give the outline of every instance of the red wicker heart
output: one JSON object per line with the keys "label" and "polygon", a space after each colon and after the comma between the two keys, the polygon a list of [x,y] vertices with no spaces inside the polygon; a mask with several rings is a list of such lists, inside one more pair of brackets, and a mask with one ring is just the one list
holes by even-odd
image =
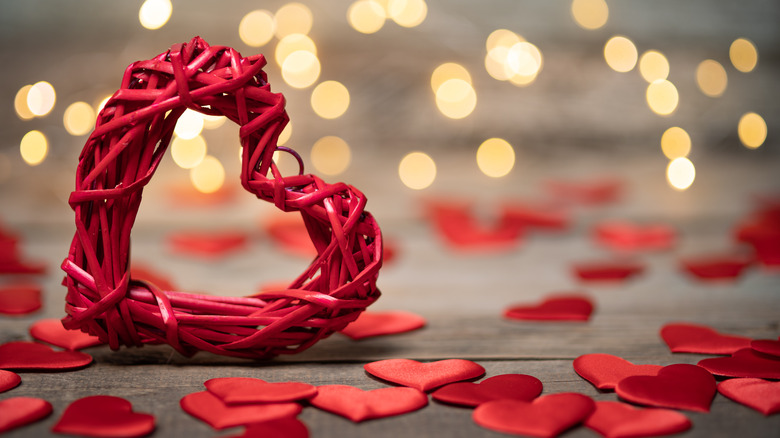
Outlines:
{"label": "red wicker heart", "polygon": [[[278,136],[288,121],[283,95],[271,93],[263,67],[266,62],[262,54],[244,58],[233,48],[210,46],[199,37],[178,45],[150,60],[134,62],[127,68],[120,87],[97,117],[96,127],[83,148],[76,174],[76,188],[69,200],[75,213],[76,231],[69,253],[63,264],[67,289],[65,327],[94,334],[113,348],[165,342],[187,356],[201,350],[223,355],[258,358],[299,352],[347,325],[381,295],[375,284],[382,261],[382,236],[376,220],[365,210],[366,198],[360,191],[345,183],[329,184],[314,175],[302,174],[282,176],[271,157],[277,149],[291,153],[302,163],[296,152],[276,145]],[[188,108],[211,115],[222,115],[239,125],[242,150],[241,183],[246,190],[286,212],[300,212],[317,253],[310,266],[285,289],[242,298],[196,295],[173,291],[164,292],[151,283],[132,278],[129,272],[130,234],[140,203],[143,187],[150,181],[170,142],[177,119]]]}

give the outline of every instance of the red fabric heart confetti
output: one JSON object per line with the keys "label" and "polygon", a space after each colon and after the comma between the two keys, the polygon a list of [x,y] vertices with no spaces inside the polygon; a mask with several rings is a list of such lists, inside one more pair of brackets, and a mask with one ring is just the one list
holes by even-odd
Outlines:
{"label": "red fabric heart confetti", "polygon": [[460,202],[429,201],[426,206],[429,219],[446,243],[454,249],[468,251],[499,251],[511,249],[517,246],[521,233],[521,229],[515,226],[508,226],[499,222],[494,226],[487,226],[479,222],[472,212],[470,203]]}
{"label": "red fabric heart confetti", "polygon": [[232,184],[227,181],[221,188],[214,192],[208,193],[204,193],[195,189],[192,184],[173,184],[167,187],[167,196],[171,203],[177,206],[187,207],[210,208],[227,204],[233,201],[237,194],[238,188],[236,184]]}
{"label": "red fabric heart confetti", "polygon": [[209,392],[221,399],[224,403],[230,406],[251,403],[276,403],[289,402],[312,398],[317,392],[317,388],[310,384],[299,382],[286,382],[272,383],[256,378],[234,377],[208,379],[204,384]]}
{"label": "red fabric heart confetti", "polygon": [[638,262],[618,260],[607,260],[598,262],[583,262],[575,264],[573,268],[575,275],[580,279],[584,281],[598,281],[619,282],[627,280],[631,277],[639,274],[644,270],[644,266]]}
{"label": "red fabric heart confetti", "polygon": [[545,186],[551,194],[563,200],[585,204],[602,204],[614,201],[618,199],[621,193],[623,182],[616,178],[609,178],[599,177],[597,178],[578,180],[552,180],[547,182]]}
{"label": "red fabric heart confetti", "polygon": [[0,286],[0,314],[13,315],[19,315],[28,314],[36,311],[41,308],[41,287],[34,285],[30,285],[19,284],[15,285],[8,285]]}
{"label": "red fabric heart confetti", "polygon": [[736,240],[746,243],[752,246],[755,252],[756,257],[765,265],[771,267],[780,266],[780,219],[773,210],[763,209],[765,210],[759,211],[737,226],[735,232]]}
{"label": "red fabric heart confetti", "polygon": [[440,402],[457,405],[473,407],[492,400],[507,399],[525,401],[530,401],[541,394],[543,387],[542,382],[533,376],[522,374],[505,374],[491,377],[478,383],[464,382],[453,383],[442,387],[432,393],[432,398]]}
{"label": "red fabric heart confetti", "polygon": [[716,391],[716,382],[714,377],[705,369],[699,366],[686,364],[675,364],[664,367],[659,371],[657,376],[635,376],[627,377],[619,381],[615,389],[619,397],[630,402],[643,405],[687,410],[701,412],[709,412],[711,403]]}
{"label": "red fabric heart confetti", "polygon": [[22,260],[20,252],[18,248],[19,239],[14,235],[0,225],[0,274],[37,274],[45,272],[45,265],[38,263],[32,263]]}
{"label": "red fabric heart confetti", "polygon": [[663,367],[659,365],[636,365],[622,358],[608,354],[595,353],[597,354],[588,354],[580,356],[573,361],[573,367],[576,373],[591,383],[597,388],[601,390],[613,390],[619,381],[627,377],[634,376],[656,376]]}
{"label": "red fabric heart confetti", "polygon": [[540,397],[530,402],[526,402],[514,400],[496,400],[487,402],[480,405],[473,411],[472,417],[475,422],[481,426],[498,432],[539,437],[554,437],[582,422],[595,410],[595,402],[590,398],[584,395],[576,393],[559,393]]}
{"label": "red fabric heart confetti", "polygon": [[594,309],[594,305],[587,296],[573,294],[571,295],[553,295],[546,298],[538,304],[528,305],[515,305],[511,306],[504,311],[504,317],[509,319],[541,321],[587,321]]}
{"label": "red fabric heart confetti", "polygon": [[316,250],[312,242],[302,218],[298,215],[276,215],[265,222],[264,227],[266,231],[273,241],[284,251],[291,254],[309,258],[316,256]]}
{"label": "red fabric heart confetti", "polygon": [[229,406],[222,402],[219,398],[208,391],[203,391],[186,395],[180,401],[181,408],[190,415],[205,422],[215,429],[219,430],[232,427],[296,416],[301,412],[302,408],[299,403],[275,403]]}
{"label": "red fabric heart confetti", "polygon": [[4,370],[0,370],[0,393],[4,392],[13,388],[17,386],[21,383],[21,377],[17,374],[13,372]]}
{"label": "red fabric heart confetti", "polygon": [[780,359],[780,340],[753,340],[750,344],[750,348],[757,352],[767,355],[775,357]]}
{"label": "red fabric heart confetti", "polygon": [[305,424],[296,418],[291,417],[250,424],[241,435],[234,435],[225,438],[266,438],[273,437],[296,438],[309,438],[309,431]]}
{"label": "red fabric heart confetti", "polygon": [[172,234],[168,236],[168,241],[173,251],[182,254],[202,257],[211,259],[224,257],[241,250],[245,248],[249,239],[248,235],[242,232],[228,231],[217,232],[213,231],[203,232],[191,231],[189,232],[180,232]]}
{"label": "red fabric heart confetti", "polygon": [[671,226],[659,223],[651,224],[637,224],[632,222],[619,220],[610,220],[599,223],[595,226],[593,230],[594,237],[599,243],[612,249],[626,251],[639,250],[662,250],[671,248],[674,244],[676,239],[676,232]]}
{"label": "red fabric heart confetti", "polygon": [[485,369],[480,365],[472,361],[460,359],[450,359],[424,363],[408,359],[389,359],[369,363],[364,365],[365,371],[380,379],[401,385],[411,387],[426,392],[450,383],[475,379],[484,375]]}
{"label": "red fabric heart confetti", "polygon": [[556,231],[560,231],[568,229],[571,221],[569,213],[560,207],[552,204],[532,204],[513,202],[502,205],[500,223],[502,227],[515,227],[522,230],[529,229],[538,229]]}
{"label": "red fabric heart confetti", "polygon": [[35,322],[29,329],[30,335],[37,340],[72,351],[104,344],[97,337],[77,330],[66,330],[59,319],[43,319]]}
{"label": "red fabric heart confetti", "polygon": [[44,418],[52,412],[52,405],[47,401],[42,399],[27,397],[15,397],[0,401],[0,433],[3,433],[22,426],[35,422]]}
{"label": "red fabric heart confetti", "polygon": [[366,310],[359,315],[359,317],[339,332],[355,340],[379,336],[398,334],[413,331],[421,328],[425,326],[426,322],[425,318],[412,312],[402,311],[372,311]]}
{"label": "red fabric heart confetti", "polygon": [[687,257],[680,260],[681,267],[696,278],[703,281],[722,280],[732,280],[738,278],[747,267],[752,263],[752,259],[744,255],[731,254],[725,255],[706,255],[695,257]]}
{"label": "red fabric heart confetti", "polygon": [[97,395],[81,398],[71,403],[65,410],[57,423],[52,427],[52,431],[57,433],[98,437],[140,437],[150,434],[155,428],[155,417],[149,414],[133,412],[132,404],[123,398],[104,395]]}
{"label": "red fabric heart confetti", "polygon": [[0,369],[25,370],[64,371],[78,369],[87,366],[92,362],[92,357],[86,353],[71,351],[55,351],[50,347],[41,343],[17,341],[18,342],[11,342],[0,345]]}
{"label": "red fabric heart confetti", "polygon": [[325,385],[318,387],[318,394],[309,401],[314,406],[318,408],[349,419],[356,422],[399,415],[415,411],[424,407],[428,404],[428,399],[425,393],[415,388],[400,387],[386,388],[364,391],[355,387],[343,385]]}
{"label": "red fabric heart confetti", "polygon": [[633,438],[670,435],[683,432],[691,428],[691,421],[684,415],[676,411],[664,409],[638,409],[623,403],[612,401],[597,401],[594,413],[584,422],[585,426],[608,438]]}
{"label": "red fabric heart confetti", "polygon": [[151,283],[158,287],[161,291],[173,291],[180,290],[171,280],[168,275],[163,274],[157,270],[144,265],[133,264],[130,270],[130,275],[132,279]]}
{"label": "red fabric heart confetti", "polygon": [[720,383],[717,388],[720,393],[729,398],[735,401],[758,411],[767,416],[780,412],[780,382],[771,382],[766,380],[755,378],[739,378],[735,379],[729,379]]}
{"label": "red fabric heart confetti", "polygon": [[729,355],[739,350],[750,346],[751,339],[743,336],[728,335],[722,334],[707,326],[688,323],[665,324],[660,331],[660,335],[673,353],[723,354],[724,355]]}
{"label": "red fabric heart confetti", "polygon": [[698,365],[718,376],[775,379],[780,379],[780,359],[774,356],[762,354],[750,348],[745,348],[736,352],[730,357],[712,358],[699,361]]}

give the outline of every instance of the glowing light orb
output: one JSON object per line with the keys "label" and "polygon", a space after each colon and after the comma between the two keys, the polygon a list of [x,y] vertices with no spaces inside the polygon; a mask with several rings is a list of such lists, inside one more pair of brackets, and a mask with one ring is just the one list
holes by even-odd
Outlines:
{"label": "glowing light orb", "polygon": [[421,190],[430,186],[435,180],[437,171],[435,163],[431,157],[422,152],[411,152],[404,157],[400,162],[398,170],[399,176],[403,184],[408,187],[415,190]]}
{"label": "glowing light orb", "polygon": [[692,162],[688,158],[680,157],[673,160],[668,164],[666,174],[668,183],[675,189],[679,191],[683,191],[689,188],[693,183],[695,179],[695,168]]}
{"label": "glowing light orb", "polygon": [[499,138],[491,138],[486,140],[479,146],[476,157],[477,164],[480,170],[486,175],[490,177],[497,178],[505,176],[511,171],[514,166],[515,160],[515,153],[513,148],[506,140]]}
{"label": "glowing light orb", "polygon": [[607,41],[604,48],[604,53],[605,59],[610,68],[618,72],[627,72],[632,70],[636,64],[638,56],[637,50],[633,42],[627,38],[622,36],[614,36]]}
{"label": "glowing light orb", "polygon": [[326,175],[338,175],[345,171],[349,166],[351,159],[351,153],[349,145],[341,138],[334,136],[327,136],[319,139],[313,146],[311,152],[311,157],[312,163],[317,170]]}
{"label": "glowing light orb", "polygon": [[23,160],[30,166],[36,166],[44,161],[48,152],[48,143],[47,139],[43,133],[37,130],[33,130],[24,135],[20,143],[20,152]]}
{"label": "glowing light orb", "polygon": [[766,122],[758,113],[750,112],[743,115],[740,119],[738,125],[738,133],[740,140],[745,147],[752,149],[760,147],[765,141],[768,132]]}

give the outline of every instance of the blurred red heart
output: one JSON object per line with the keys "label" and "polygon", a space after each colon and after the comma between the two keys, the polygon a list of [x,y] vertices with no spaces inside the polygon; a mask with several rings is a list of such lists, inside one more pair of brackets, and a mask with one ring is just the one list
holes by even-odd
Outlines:
{"label": "blurred red heart", "polygon": [[130,275],[133,280],[138,280],[148,282],[153,284],[161,290],[164,291],[171,291],[180,290],[171,280],[168,276],[162,273],[157,270],[144,265],[132,264],[130,271]]}
{"label": "blurred red heart", "polygon": [[385,335],[397,334],[411,331],[419,329],[425,326],[426,320],[422,317],[411,312],[403,311],[373,311],[365,310],[356,319],[339,332],[355,340]]}
{"label": "blurred red heart", "polygon": [[504,317],[509,319],[524,320],[547,321],[587,321],[592,313],[594,308],[593,304],[587,296],[573,294],[571,295],[552,295],[547,297],[539,303],[534,305],[515,305],[508,308],[504,311]]}
{"label": "blurred red heart", "polygon": [[698,362],[698,365],[706,369],[715,375],[731,377],[744,377],[774,379],[780,379],[780,358],[755,351],[750,348],[745,348],[733,353],[732,357],[727,357],[704,359]]}
{"label": "blurred red heart", "polygon": [[364,365],[364,369],[370,374],[378,378],[397,384],[414,388],[426,392],[449,383],[475,379],[485,374],[485,369],[480,365],[468,360],[458,359],[449,359],[426,363],[422,363],[414,360],[404,359],[389,359],[369,363]]}
{"label": "blurred red heart", "polygon": [[664,409],[637,409],[627,404],[613,401],[598,401],[594,412],[585,422],[585,426],[606,437],[614,438],[625,437],[640,437],[669,435],[683,432],[691,428],[691,421],[684,415],[676,411]]}
{"label": "blurred red heart", "polygon": [[471,211],[472,205],[467,202],[449,202],[437,200],[439,201],[428,201],[426,208],[429,219],[444,240],[454,249],[469,251],[498,251],[511,249],[517,246],[522,230],[518,227],[500,223],[491,226],[481,223]]}
{"label": "blurred red heart", "polygon": [[59,319],[43,319],[37,321],[31,325],[29,331],[31,336],[36,340],[54,345],[69,350],[78,350],[103,344],[98,337],[76,330],[66,330]]}
{"label": "blurred red heart", "polygon": [[171,247],[175,252],[183,254],[208,258],[215,258],[224,257],[232,253],[245,248],[249,238],[247,234],[242,232],[228,231],[191,231],[189,232],[180,232],[174,233],[168,236],[168,241]]}
{"label": "blurred red heart", "polygon": [[679,260],[682,268],[700,280],[730,280],[739,277],[742,273],[753,261],[750,257],[742,255],[727,254],[725,255],[706,255],[694,257],[686,257]]}
{"label": "blurred red heart", "polygon": [[594,178],[577,180],[551,180],[546,183],[546,187],[551,193],[557,197],[565,200],[587,204],[600,204],[614,201],[619,198],[623,183],[618,178],[599,177]]}
{"label": "blurred red heart", "polygon": [[513,202],[502,205],[500,223],[507,227],[516,227],[520,229],[540,229],[560,231],[569,228],[570,224],[570,217],[569,213],[560,207],[552,204],[532,204]]}
{"label": "blurred red heart", "polygon": [[17,374],[13,372],[4,370],[0,370],[0,393],[6,391],[15,387],[21,383],[21,377]]}
{"label": "blurred red heart", "polygon": [[26,397],[15,397],[0,401],[0,433],[6,432],[21,426],[26,425],[39,420],[49,415],[52,411],[52,405],[45,400],[36,398]]}
{"label": "blurred red heart", "polygon": [[627,280],[627,279],[640,273],[644,270],[644,266],[638,262],[615,260],[608,260],[597,262],[584,262],[575,264],[573,268],[575,275],[582,280],[587,281],[603,281],[618,282]]}
{"label": "blurred red heart", "polygon": [[298,215],[275,215],[264,224],[264,228],[273,241],[284,251],[292,254],[309,258],[316,256],[317,252],[312,242],[302,218]]}
{"label": "blurred red heart", "polygon": [[55,351],[50,347],[41,343],[17,341],[0,345],[0,369],[29,370],[66,371],[84,367],[88,365],[92,362],[92,357],[85,353],[72,351]]}
{"label": "blurred red heart", "polygon": [[52,431],[56,433],[97,437],[141,437],[149,434],[155,429],[155,417],[149,414],[133,412],[131,403],[123,398],[104,395],[98,395],[81,398],[71,403],[65,410],[57,423],[53,426]]}
{"label": "blurred red heart", "polygon": [[233,435],[225,438],[262,438],[273,437],[296,438],[309,438],[309,431],[305,424],[296,418],[291,417],[266,421],[265,422],[249,424],[241,435]]}
{"label": "blurred red heart", "polygon": [[428,404],[428,399],[425,393],[415,388],[400,387],[386,388],[364,391],[355,387],[343,385],[326,385],[318,387],[318,394],[308,401],[315,407],[349,419],[356,422],[399,415],[415,411],[424,407]]}
{"label": "blurred red heart", "polygon": [[593,232],[597,241],[603,245],[618,250],[659,250],[671,248],[674,244],[677,237],[675,231],[671,226],[661,223],[641,224],[620,220],[610,220],[599,223],[595,226]]}
{"label": "blurred red heart", "polygon": [[486,402],[499,399],[508,399],[524,401],[530,401],[537,397],[542,392],[543,386],[541,381],[535,377],[523,374],[504,374],[491,377],[477,383],[465,382],[454,383],[441,387],[432,393],[432,397],[437,401],[450,404],[474,407]]}
{"label": "blurred red heart", "polygon": [[660,331],[660,335],[673,353],[723,354],[724,355],[730,355],[739,350],[750,346],[751,339],[747,337],[722,334],[707,326],[688,323],[665,324]]}
{"label": "blurred red heart", "polygon": [[686,364],[675,364],[664,367],[659,371],[657,376],[635,376],[627,377],[619,381],[615,389],[619,397],[630,402],[648,406],[663,407],[701,412],[709,412],[711,403],[716,391],[716,382],[714,377],[705,369],[699,366]]}
{"label": "blurred red heart", "polygon": [[15,285],[6,285],[0,286],[0,314],[15,315],[19,315],[28,314],[36,311],[41,308],[41,289],[39,286],[27,284],[19,284]]}
{"label": "blurred red heart", "polygon": [[739,403],[752,408],[767,416],[780,412],[780,382],[771,382],[766,380],[755,378],[739,378],[735,379],[729,379],[720,383],[717,388],[720,393],[729,398]]}
{"label": "blurred red heart", "polygon": [[209,392],[221,399],[224,403],[230,406],[251,403],[274,403],[289,402],[312,398],[317,392],[316,387],[307,383],[297,382],[288,382],[270,383],[257,378],[237,377],[229,377],[225,378],[216,378],[208,380],[204,383]]}
{"label": "blurred red heart", "polygon": [[761,353],[775,357],[780,358],[780,340],[753,340],[750,344],[750,348],[757,352]]}
{"label": "blurred red heart", "polygon": [[219,398],[207,391],[188,394],[180,400],[180,407],[190,415],[205,422],[215,429],[219,430],[232,427],[297,416],[303,410],[299,403],[280,403],[254,404],[235,406],[229,406],[222,402]]}
{"label": "blurred red heart", "polygon": [[473,411],[472,418],[480,426],[503,433],[541,437],[554,437],[582,422],[595,410],[595,404],[592,399],[584,395],[576,393],[559,393],[544,396],[537,398],[531,402],[512,400],[496,400],[487,402],[480,405]]}
{"label": "blurred red heart", "polygon": [[659,365],[636,365],[624,359],[613,355],[596,353],[598,354],[588,354],[580,356],[573,361],[573,367],[576,373],[591,383],[597,388],[603,390],[614,389],[618,382],[627,377],[634,376],[656,376],[663,367]]}

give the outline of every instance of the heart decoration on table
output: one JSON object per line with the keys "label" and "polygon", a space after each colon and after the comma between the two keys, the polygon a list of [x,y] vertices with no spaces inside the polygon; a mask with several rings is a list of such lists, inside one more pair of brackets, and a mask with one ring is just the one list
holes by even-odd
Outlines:
{"label": "heart decoration on table", "polygon": [[29,284],[17,284],[15,285],[4,285],[0,286],[0,314],[13,315],[22,315],[31,313],[40,309],[42,305],[41,300],[41,287]]}
{"label": "heart decoration on table", "polygon": [[426,324],[426,320],[421,316],[411,312],[405,311],[373,311],[365,310],[358,318],[343,329],[338,332],[349,337],[354,340],[358,340],[372,337],[405,333],[423,328]]}
{"label": "heart decoration on table", "polygon": [[18,247],[19,242],[19,238],[11,232],[7,230],[0,223],[0,274],[39,274],[45,272],[46,268],[44,264],[23,260],[21,253]]}
{"label": "heart decoration on table", "polygon": [[757,352],[767,355],[779,358],[780,360],[780,340],[765,340],[761,339],[751,341],[750,348]]}
{"label": "heart decoration on table", "polygon": [[207,390],[186,395],[180,401],[181,408],[190,415],[201,420],[218,430],[238,426],[297,416],[303,408],[300,404],[291,402],[283,403],[269,403],[228,406],[219,398]]}
{"label": "heart decoration on table", "polygon": [[346,418],[354,422],[360,422],[373,419],[395,416],[419,410],[428,404],[428,399],[425,393],[415,388],[403,387],[382,388],[366,391],[352,386],[342,385],[324,385],[317,387],[318,392],[309,402],[312,406]]}
{"label": "heart decoration on table", "polygon": [[649,224],[637,224],[629,221],[617,220],[610,220],[599,223],[594,227],[593,232],[596,240],[603,245],[618,250],[661,250],[670,248],[674,245],[676,238],[676,232],[671,226],[659,223]]}
{"label": "heart decoration on table", "polygon": [[474,252],[491,251],[501,251],[511,249],[516,247],[520,239],[522,230],[518,227],[499,222],[493,226],[488,226],[479,222],[472,212],[472,205],[467,202],[451,202],[436,200],[429,200],[426,206],[426,213],[434,227],[445,242],[455,249]]}
{"label": "heart decoration on table", "polygon": [[708,255],[692,257],[685,257],[680,260],[681,267],[696,278],[703,281],[718,280],[733,280],[740,276],[746,268],[750,266],[753,262],[753,258],[743,255],[736,254],[716,255]]}
{"label": "heart decoration on table", "polygon": [[623,186],[623,182],[617,178],[605,177],[593,177],[595,178],[576,180],[551,180],[546,182],[545,186],[547,190],[558,198],[569,201],[585,204],[603,204],[617,200],[621,194]]}
{"label": "heart decoration on table", "polygon": [[226,377],[207,380],[204,384],[209,392],[219,398],[228,406],[252,403],[282,403],[308,399],[316,395],[318,389],[310,384],[299,382],[287,382],[271,383],[257,378],[239,377]]}
{"label": "heart decoration on table", "polygon": [[451,383],[436,390],[432,393],[432,398],[437,401],[448,404],[473,407],[492,400],[507,399],[525,401],[530,401],[540,395],[543,389],[542,382],[535,377],[523,374],[504,374],[487,378],[478,383],[464,382]]}
{"label": "heart decoration on table", "polygon": [[752,247],[755,253],[756,259],[766,266],[771,267],[780,266],[780,221],[773,209],[764,209],[757,212],[736,226],[734,234],[737,241],[746,243]]}
{"label": "heart decoration on table", "polygon": [[675,364],[661,368],[656,376],[630,376],[619,381],[615,388],[617,395],[624,400],[642,405],[687,410],[699,412],[709,412],[711,402],[716,392],[716,382],[714,377],[705,369],[699,366],[686,364]]}
{"label": "heart decoration on table", "polygon": [[688,323],[673,323],[664,325],[660,331],[660,335],[673,353],[721,354],[725,355],[729,355],[741,349],[749,347],[751,342],[750,338],[742,336],[730,335],[720,333],[710,327],[703,325]]}
{"label": "heart decoration on table", "polygon": [[633,376],[657,376],[663,366],[650,364],[646,365],[636,365],[622,358],[608,354],[595,353],[580,356],[573,361],[573,367],[576,373],[591,383],[597,388],[601,390],[613,390],[621,379]]}
{"label": "heart decoration on table", "polygon": [[745,348],[733,353],[731,357],[727,357],[704,359],[698,362],[698,365],[706,369],[714,375],[730,377],[758,378],[773,379],[780,379],[780,358],[774,356],[766,355],[749,348]]}
{"label": "heart decoration on table", "polygon": [[1,393],[16,387],[21,383],[21,377],[17,374],[13,372],[4,370],[0,370],[0,393]]}
{"label": "heart decoration on table", "polygon": [[725,380],[717,385],[718,392],[735,401],[758,411],[767,416],[780,412],[780,382],[776,381],[773,382],[756,378],[737,378]]}
{"label": "heart decoration on table", "polygon": [[29,397],[13,397],[5,400],[0,400],[0,432],[3,433],[28,424],[35,422],[44,418],[50,414],[53,409],[51,404],[47,401],[42,399]]}
{"label": "heart decoration on table", "polygon": [[608,438],[633,438],[659,436],[681,433],[689,429],[692,423],[686,416],[676,411],[656,408],[646,409],[637,409],[627,404],[613,401],[597,401],[595,411],[585,421],[584,425],[589,428]]}
{"label": "heart decoration on table", "polygon": [[547,297],[537,304],[523,305],[513,305],[504,310],[504,318],[518,320],[545,321],[587,321],[595,308],[590,298],[584,295],[576,294],[555,294]]}
{"label": "heart decoration on table", "polygon": [[568,212],[560,207],[551,204],[547,205],[541,204],[530,204],[514,202],[504,204],[501,209],[501,216],[499,222],[502,227],[514,227],[522,230],[539,229],[557,231],[565,230],[570,227],[571,218]]}
{"label": "heart decoration on table", "polygon": [[31,336],[36,340],[69,350],[73,351],[104,344],[98,337],[79,331],[65,329],[60,319],[43,319],[37,321],[30,326],[29,331]]}
{"label": "heart decoration on table", "polygon": [[134,412],[131,403],[123,398],[104,395],[98,395],[81,398],[73,402],[67,407],[58,421],[51,429],[56,433],[97,437],[124,437],[128,438],[141,437],[150,434],[155,428],[155,417],[149,414]]}
{"label": "heart decoration on table", "polygon": [[170,247],[176,253],[189,256],[201,257],[209,259],[216,259],[225,257],[245,249],[249,240],[249,236],[245,233],[233,231],[190,231],[186,232],[178,232],[168,235],[167,240]]}
{"label": "heart decoration on table", "polygon": [[0,369],[34,371],[67,371],[82,368],[92,363],[92,357],[85,353],[73,351],[54,351],[50,346],[33,342],[15,341],[0,345]]}
{"label": "heart decoration on table", "polygon": [[162,273],[157,270],[144,265],[133,264],[130,269],[130,274],[132,278],[153,284],[161,290],[166,291],[178,290],[178,287],[173,282],[168,275]]}
{"label": "heart decoration on table", "polygon": [[573,269],[574,273],[580,280],[587,281],[610,282],[621,282],[626,280],[643,272],[645,266],[635,261],[611,260],[606,260],[602,261],[582,262],[574,264]]}
{"label": "heart decoration on table", "polygon": [[279,419],[249,424],[241,435],[232,435],[225,438],[263,438],[270,437],[297,438],[309,438],[309,431],[305,424],[296,418],[289,417]]}
{"label": "heart decoration on table", "polygon": [[285,215],[275,215],[264,223],[265,230],[274,242],[284,251],[296,255],[308,258],[316,256],[316,249],[310,239],[305,225],[301,218],[288,217]]}
{"label": "heart decoration on table", "polygon": [[472,418],[478,425],[498,432],[539,437],[554,437],[586,420],[595,409],[595,402],[590,398],[584,395],[576,393],[559,393],[539,397],[530,402],[514,400],[496,400],[487,402],[480,405],[473,411]]}
{"label": "heart decoration on table", "polygon": [[426,363],[408,359],[389,359],[369,363],[364,365],[364,370],[373,376],[386,381],[413,388],[426,392],[447,384],[456,382],[476,379],[485,374],[485,369],[480,365],[472,361],[461,359],[449,359]]}

